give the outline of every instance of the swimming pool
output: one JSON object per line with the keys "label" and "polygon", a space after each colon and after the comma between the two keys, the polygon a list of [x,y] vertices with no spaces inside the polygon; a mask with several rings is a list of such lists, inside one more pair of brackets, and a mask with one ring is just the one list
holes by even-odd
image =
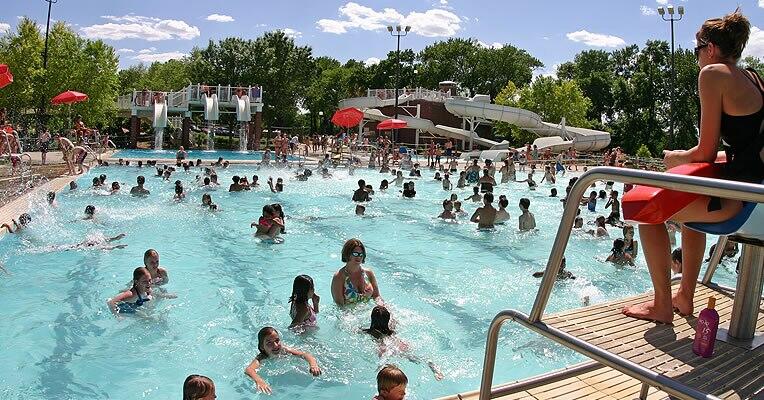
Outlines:
{"label": "swimming pool", "polygon": [[[262,159],[263,151],[239,151],[217,150],[212,151],[200,150],[188,150],[188,160],[195,160],[199,159],[206,160],[217,160],[220,156],[227,160],[244,160],[257,161]],[[168,159],[175,160],[177,150],[149,150],[121,149],[110,157],[114,158],[139,159]],[[287,156],[291,160],[296,160],[297,158],[293,156]]]}
{"label": "swimming pool", "polygon": [[[0,274],[0,302],[5,323],[0,331],[0,393],[5,399],[180,398],[183,378],[194,372],[213,378],[220,399],[249,399],[260,396],[243,370],[257,353],[257,331],[268,324],[278,328],[285,344],[312,352],[325,372],[320,378],[312,378],[302,360],[267,361],[261,373],[274,390],[273,399],[314,398],[318,399],[369,398],[375,393],[377,368],[388,361],[399,365],[409,377],[409,399],[426,399],[478,388],[487,326],[498,311],[509,308],[529,311],[539,283],[530,273],[544,268],[563,208],[557,198],[548,198],[549,185],[531,193],[523,184],[501,185],[495,193],[509,195],[511,224],[497,227],[494,232],[477,231],[471,223],[450,224],[436,219],[446,194],[428,171],[417,183],[415,199],[402,199],[396,188],[374,195],[365,218],[354,217],[350,197],[359,177],[378,187],[382,174],[358,169],[354,177],[338,170],[331,181],[313,177],[307,182],[286,181],[284,193],[273,194],[265,186],[248,193],[211,192],[222,211],[214,214],[199,208],[202,191],[189,185],[197,172],[177,172],[169,183],[151,176],[154,170],[131,167],[96,168],[79,179],[80,190],[60,192],[58,208],[49,208],[40,197],[32,205],[33,224],[21,235],[4,235],[0,240],[0,260],[11,275]],[[397,320],[397,335],[410,343],[415,355],[436,362],[447,377],[436,382],[427,367],[396,356],[380,359],[374,342],[358,330],[368,326],[371,303],[340,310],[332,303],[330,289],[331,275],[342,266],[339,255],[345,239],[361,237],[368,252],[366,264],[376,272],[382,295]],[[566,254],[569,268],[579,279],[556,284],[547,312],[579,307],[585,295],[594,303],[641,293],[652,287],[641,256],[636,267],[616,267],[604,262],[613,241],[573,235]],[[501,332],[494,382],[506,382],[563,367],[583,358],[510,322]],[[166,289],[178,295],[178,299],[161,299],[145,308],[146,314],[116,321],[104,302],[125,288],[147,248],[156,248],[171,277]],[[299,335],[286,329],[290,322],[288,301],[294,276],[305,273],[313,277],[321,302],[319,328]],[[263,204],[281,202],[288,217],[284,244],[264,244],[253,238],[249,223],[259,217]],[[126,249],[62,251],[59,246],[125,233]],[[539,228],[537,232],[521,233],[516,230],[519,197],[530,197]],[[88,189],[91,178],[100,174],[123,183],[123,193],[110,197]],[[263,185],[269,175],[288,178],[287,171],[259,171],[247,166],[217,171],[224,186],[233,175],[258,174]],[[133,198],[127,193],[140,172],[146,175],[149,198]],[[186,201],[178,203],[171,201],[175,178],[192,188]],[[734,282],[734,263],[719,268],[717,278],[724,284]],[[78,221],[87,203],[97,206],[96,222]],[[564,194],[566,177],[555,187]],[[470,189],[455,190],[463,200]],[[465,209],[471,213],[476,206],[465,201]],[[610,229],[611,237],[621,237],[618,229]],[[585,221],[596,215],[583,210]]]}

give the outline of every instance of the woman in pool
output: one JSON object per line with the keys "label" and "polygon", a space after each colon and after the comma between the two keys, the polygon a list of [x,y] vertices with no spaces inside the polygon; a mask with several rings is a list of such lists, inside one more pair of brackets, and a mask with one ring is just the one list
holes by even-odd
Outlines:
{"label": "woman in pool", "polygon": [[632,256],[624,251],[624,240],[619,238],[614,240],[613,244],[613,248],[611,249],[611,253],[605,261],[611,262],[617,265],[634,265],[633,261]]}
{"label": "woman in pool", "polygon": [[317,376],[321,374],[321,370],[317,363],[316,359],[309,353],[305,352],[282,345],[279,333],[273,327],[264,327],[258,333],[258,347],[259,353],[245,369],[245,374],[255,381],[258,391],[268,394],[272,394],[272,389],[268,384],[257,372],[261,365],[266,359],[284,356],[296,356],[305,359],[309,365],[309,371],[313,376]]}
{"label": "woman in pool", "polygon": [[[292,322],[289,327],[290,328],[301,326],[316,326],[317,322],[316,315],[319,311],[319,304],[320,298],[315,292],[313,280],[309,275],[299,275],[294,280],[292,294],[289,299],[290,305],[290,318],[292,318]],[[312,303],[312,307],[309,303],[309,299]]]}
{"label": "woman in pool", "polygon": [[532,171],[528,173],[527,178],[526,180],[518,181],[514,181],[518,183],[522,183],[524,182],[528,184],[529,190],[536,190],[537,184],[533,178],[533,173]]}
{"label": "woman in pool", "polygon": [[[387,354],[401,354],[410,361],[415,363],[419,363],[423,360],[411,353],[409,344],[396,336],[394,330],[390,328],[390,324],[391,316],[389,311],[384,305],[377,305],[372,309],[370,325],[368,329],[363,329],[363,332],[369,334],[377,341],[378,347],[378,353],[380,357]],[[428,366],[434,374],[436,380],[442,380],[444,376],[437,366],[431,361],[427,361]]]}
{"label": "woman in pool", "polygon": [[507,197],[504,195],[500,195],[498,203],[499,207],[496,213],[494,224],[502,224],[510,219],[510,215],[506,209],[509,203]]}
{"label": "woman in pool", "polygon": [[624,246],[624,252],[630,255],[634,260],[638,255],[638,243],[634,238],[635,231],[634,230],[634,226],[630,225],[625,225],[622,227]]}
{"label": "woman in pool", "polygon": [[[698,145],[688,150],[664,150],[664,163],[667,168],[694,162],[715,162],[719,145],[723,144],[727,160],[721,178],[758,184],[764,180],[764,137],[760,129],[764,114],[764,84],[756,71],[740,69],[737,65],[750,33],[750,22],[738,9],[734,13],[705,21],[696,35],[697,44],[695,51],[700,69],[698,80],[701,116],[699,141]],[[674,308],[683,316],[693,313],[695,287],[706,244],[706,235],[682,226],[682,280],[676,295],[672,296],[669,271],[671,264],[669,240],[665,224],[639,225],[643,248],[654,286],[654,299],[647,302],[625,307],[623,313],[636,318],[672,323]],[[699,222],[714,223],[728,220],[740,212],[742,205],[740,201],[701,196],[671,217],[676,222]]]}
{"label": "woman in pool", "polygon": [[353,239],[347,240],[343,247],[341,260],[346,264],[334,274],[331,285],[332,291],[332,297],[336,304],[343,305],[367,301],[372,299],[381,304],[382,302],[375,274],[371,269],[365,268],[361,265],[365,261],[366,253],[364,245],[359,239]]}

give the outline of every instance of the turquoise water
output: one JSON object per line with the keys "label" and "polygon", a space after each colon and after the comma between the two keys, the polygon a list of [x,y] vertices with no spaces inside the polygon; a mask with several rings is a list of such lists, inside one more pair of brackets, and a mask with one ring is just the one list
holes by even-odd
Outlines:
{"label": "turquoise water", "polygon": [[[217,160],[220,156],[227,160],[248,160],[252,161],[261,160],[263,152],[259,151],[237,151],[217,150],[213,151],[195,150],[189,150],[187,159],[194,161],[198,159],[207,160]],[[143,159],[170,159],[175,160],[177,150],[144,150],[124,149],[118,151],[110,157],[114,158]],[[287,156],[291,160],[297,159],[292,156]]]}
{"label": "turquoise water", "polygon": [[[494,315],[504,309],[530,310],[539,282],[530,273],[544,268],[562,209],[559,200],[548,198],[549,185],[531,193],[524,184],[501,185],[495,192],[509,196],[511,223],[490,232],[479,232],[468,222],[453,224],[437,220],[445,193],[427,170],[417,184],[417,198],[403,200],[395,188],[374,195],[365,218],[355,217],[350,197],[359,177],[378,187],[382,174],[358,169],[355,177],[338,170],[331,181],[313,177],[307,182],[286,181],[284,193],[272,194],[266,187],[243,193],[211,192],[222,211],[213,214],[198,206],[203,192],[189,183],[197,172],[175,174],[170,183],[151,176],[153,169],[111,167],[94,169],[79,179],[80,190],[60,192],[56,209],[46,206],[41,195],[31,204],[32,224],[22,235],[4,235],[0,240],[0,261],[10,274],[0,273],[0,299],[3,327],[0,331],[0,396],[4,399],[157,399],[180,398],[183,379],[190,373],[206,374],[216,382],[218,399],[248,399],[262,397],[242,371],[257,353],[257,331],[268,324],[278,328],[286,345],[312,352],[325,372],[317,379],[309,375],[305,361],[297,359],[267,360],[261,373],[274,390],[273,399],[312,398],[316,399],[369,398],[374,394],[376,370],[388,361],[399,365],[409,377],[409,399],[426,399],[478,388],[487,328]],[[339,255],[345,239],[359,236],[367,247],[367,266],[376,271],[382,295],[397,322],[398,336],[409,343],[415,356],[434,361],[447,377],[436,382],[427,367],[397,355],[379,357],[375,343],[358,329],[368,326],[371,303],[341,310],[332,303],[330,289],[331,275],[342,266]],[[604,262],[613,241],[573,235],[567,253],[568,267],[579,279],[556,284],[547,312],[580,307],[585,295],[594,303],[645,292],[651,286],[642,256],[635,267],[617,267]],[[509,322],[501,332],[495,383],[527,377],[582,361],[582,357]],[[165,288],[179,298],[151,301],[142,313],[117,321],[106,308],[105,301],[125,288],[146,249],[156,248],[171,277]],[[313,277],[321,302],[318,329],[299,334],[285,329],[290,324],[288,299],[294,276],[305,273]],[[267,244],[253,238],[250,222],[258,218],[264,204],[281,202],[288,217],[284,244]],[[61,246],[115,235],[126,232],[127,249],[62,251]],[[516,230],[519,197],[529,197],[538,223],[538,232],[521,233]],[[101,174],[123,183],[124,192],[112,196],[87,188],[93,176]],[[218,171],[222,183],[227,184],[233,174],[286,177],[288,172],[237,167]],[[140,172],[146,174],[149,198],[133,198],[127,193]],[[172,202],[174,179],[181,179],[191,190],[185,202]],[[734,263],[718,270],[717,279],[730,284],[734,278]],[[96,222],[79,220],[87,203],[97,206]],[[556,187],[562,194],[568,179],[562,178]],[[469,196],[468,189],[455,191],[461,199]],[[464,208],[471,213],[476,205],[466,202]],[[610,229],[611,237],[620,237],[620,230]],[[581,211],[587,222],[596,215]],[[600,202],[597,213],[606,214]]]}

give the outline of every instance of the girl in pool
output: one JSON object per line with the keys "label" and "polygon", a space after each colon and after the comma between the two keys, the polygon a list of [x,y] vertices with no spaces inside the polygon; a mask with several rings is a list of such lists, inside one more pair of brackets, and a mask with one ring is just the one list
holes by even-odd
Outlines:
{"label": "girl in pool", "polygon": [[185,197],[185,195],[184,190],[182,185],[176,185],[175,188],[175,194],[173,198],[174,200],[179,201],[183,200]]}
{"label": "girl in pool", "polygon": [[383,191],[388,189],[389,185],[389,183],[387,179],[383,179],[380,184],[380,188],[379,186],[380,191]]}
{"label": "girl in pool", "polygon": [[159,265],[159,255],[157,250],[153,249],[148,249],[144,254],[143,260],[145,268],[149,271],[151,278],[151,284],[154,286],[161,286],[166,284],[169,282],[169,278],[167,270]]}
{"label": "girl in pool", "polygon": [[617,265],[634,265],[631,255],[624,252],[624,240],[619,238],[614,240],[613,244],[613,248],[611,249],[611,253],[605,261],[611,262]]}
{"label": "girl in pool", "polygon": [[[416,363],[420,363],[421,359],[411,353],[408,343],[395,336],[395,331],[390,328],[390,324],[391,316],[389,311],[384,305],[377,305],[372,310],[370,327],[362,331],[372,336],[376,339],[378,346],[378,353],[380,357],[386,354],[401,354],[410,361]],[[428,366],[434,374],[436,380],[442,380],[444,376],[435,364],[431,361],[427,361]]]}
{"label": "girl in pool", "polygon": [[462,188],[466,187],[466,172],[464,171],[460,171],[459,176],[459,178],[457,184],[457,188]]}
{"label": "girl in pool", "polygon": [[453,203],[449,200],[443,200],[442,206],[443,204],[443,206],[444,211],[437,217],[446,220],[455,220],[456,216],[453,212]]}
{"label": "girl in pool", "polygon": [[258,347],[259,353],[245,369],[245,374],[255,381],[258,391],[268,394],[272,394],[272,389],[262,377],[257,372],[263,362],[267,359],[290,355],[300,357],[306,360],[309,365],[309,371],[313,376],[317,376],[321,374],[321,370],[317,363],[316,359],[309,353],[305,352],[282,345],[279,333],[273,327],[264,327],[258,333]]}
{"label": "girl in pool", "polygon": [[552,184],[556,183],[556,179],[549,166],[546,166],[544,175],[541,181],[541,183],[546,182]]}
{"label": "girl in pool", "polygon": [[95,219],[95,215],[96,209],[94,205],[87,205],[85,209],[85,214],[82,220],[93,220]]}
{"label": "girl in pool", "polygon": [[361,264],[365,262],[366,252],[363,243],[358,239],[353,239],[347,240],[343,247],[341,260],[346,264],[333,275],[331,286],[332,290],[332,297],[336,304],[343,305],[367,301],[373,299],[381,305],[382,301],[375,274],[371,269],[365,268]]}
{"label": "girl in pool", "polygon": [[215,400],[217,397],[215,391],[215,386],[213,381],[209,378],[205,376],[192,374],[185,379],[183,387],[183,400]]}
{"label": "girl in pool", "polygon": [[506,221],[510,219],[510,214],[506,211],[506,207],[507,207],[509,203],[507,197],[504,195],[500,195],[498,203],[499,207],[496,213],[496,216],[494,222],[496,224],[502,224]]}
{"label": "girl in pool", "polygon": [[119,182],[115,182],[117,181],[113,182],[112,181],[111,187],[110,194],[118,194],[120,190],[120,186]]}
{"label": "girl in pool", "polygon": [[595,212],[596,210],[597,198],[597,192],[595,191],[591,191],[589,197],[584,199],[581,201],[581,205],[586,205],[588,210],[591,212]]}
{"label": "girl in pool", "polygon": [[133,313],[145,303],[152,299],[151,282],[151,276],[148,270],[144,267],[137,267],[133,273],[133,286],[128,290],[121,293],[114,297],[107,300],[107,304],[112,313],[118,318],[121,318],[120,313]]}
{"label": "girl in pool", "polygon": [[634,238],[635,231],[633,225],[624,225],[622,229],[624,237],[624,252],[630,255],[634,260],[638,255],[638,243]]}
{"label": "girl in pool", "polygon": [[251,222],[251,227],[256,227],[256,231],[255,236],[261,238],[274,239],[280,234],[283,227],[283,221],[279,218],[276,209],[271,205],[265,205],[263,208],[262,215],[257,222]]}
{"label": "girl in pool", "polygon": [[533,171],[532,171],[528,173],[527,178],[526,180],[520,181],[516,181],[514,182],[521,183],[525,182],[528,184],[529,190],[536,190],[537,184],[533,178]]}
{"label": "girl in pool", "polygon": [[[313,280],[309,275],[300,275],[294,278],[292,295],[289,299],[290,304],[290,318],[292,318],[292,322],[289,327],[290,328],[301,326],[316,326],[317,322],[316,315],[319,311],[319,304],[320,298],[315,292]],[[312,303],[312,306],[308,303],[309,299]]]}

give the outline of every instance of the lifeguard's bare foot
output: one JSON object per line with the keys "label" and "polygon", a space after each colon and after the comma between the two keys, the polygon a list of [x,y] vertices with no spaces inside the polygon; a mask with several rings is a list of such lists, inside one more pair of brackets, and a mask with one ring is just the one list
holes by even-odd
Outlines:
{"label": "lifeguard's bare foot", "polygon": [[680,315],[685,316],[692,315],[694,309],[692,297],[685,295],[681,292],[678,292],[672,296],[672,306]]}
{"label": "lifeguard's bare foot", "polygon": [[624,307],[622,311],[623,314],[634,318],[658,322],[667,324],[671,324],[673,321],[673,310],[669,307],[656,307],[652,301],[647,302]]}

